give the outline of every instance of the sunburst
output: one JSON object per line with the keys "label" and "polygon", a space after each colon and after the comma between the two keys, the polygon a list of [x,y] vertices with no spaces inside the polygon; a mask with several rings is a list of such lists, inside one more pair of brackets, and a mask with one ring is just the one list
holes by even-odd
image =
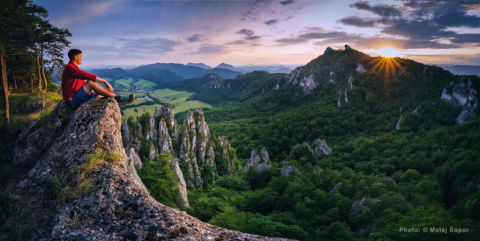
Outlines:
{"label": "sunburst", "polygon": [[389,79],[391,77],[395,76],[397,73],[402,67],[395,58],[391,57],[376,57],[371,60],[372,63],[373,61],[373,66],[372,71],[384,75],[385,79]]}

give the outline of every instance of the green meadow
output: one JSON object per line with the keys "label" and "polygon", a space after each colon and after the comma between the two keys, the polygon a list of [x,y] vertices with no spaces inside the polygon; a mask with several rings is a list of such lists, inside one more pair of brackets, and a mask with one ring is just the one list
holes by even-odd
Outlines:
{"label": "green meadow", "polygon": [[[163,103],[168,103],[174,106],[174,110],[176,114],[187,111],[194,108],[211,108],[211,105],[201,101],[195,100],[188,100],[193,94],[192,92],[184,91],[180,91],[169,89],[158,89],[153,91],[148,94],[140,92],[130,92],[124,91],[118,92],[125,95],[135,93],[137,98],[131,105],[136,105],[141,104],[147,102],[143,99],[138,99],[138,98],[146,95]],[[127,108],[122,111],[122,118],[127,119],[131,116],[135,118],[142,115],[143,113],[147,112],[153,115],[155,107],[160,108],[161,104],[152,102],[151,104],[145,104],[134,107]]]}
{"label": "green meadow", "polygon": [[133,78],[129,78],[127,79],[119,79],[114,82],[114,86],[115,88],[124,87],[128,87],[134,82]]}

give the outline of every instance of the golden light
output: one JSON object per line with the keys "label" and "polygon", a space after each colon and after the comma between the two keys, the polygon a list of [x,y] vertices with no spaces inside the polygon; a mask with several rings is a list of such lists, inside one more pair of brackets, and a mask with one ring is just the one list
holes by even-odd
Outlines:
{"label": "golden light", "polygon": [[382,56],[387,57],[396,57],[401,55],[401,54],[400,50],[393,48],[389,47],[386,47],[378,49],[374,52],[376,52]]}
{"label": "golden light", "polygon": [[386,57],[375,57],[370,60],[370,64],[374,65],[373,66],[372,70],[377,73],[379,74],[383,74],[385,79],[386,80],[387,80],[391,77],[396,76],[399,71],[403,68],[401,64],[398,62],[396,58],[388,57],[384,56]]}

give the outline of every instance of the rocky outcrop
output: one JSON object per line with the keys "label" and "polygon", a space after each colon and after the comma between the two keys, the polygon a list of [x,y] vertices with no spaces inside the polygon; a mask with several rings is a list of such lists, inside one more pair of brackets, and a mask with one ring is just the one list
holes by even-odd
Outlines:
{"label": "rocky outcrop", "polygon": [[401,128],[402,118],[403,120],[403,115],[400,115],[400,116],[397,122],[396,121],[395,129],[398,130]]}
{"label": "rocky outcrop", "polygon": [[[224,174],[232,174],[236,171],[237,167],[237,158],[235,154],[231,152],[232,148],[230,144],[225,136],[221,136],[219,137],[218,138],[218,142],[221,149],[222,156],[223,160],[226,164],[226,170],[224,170]],[[268,153],[262,155],[265,155],[268,157]]]}
{"label": "rocky outcrop", "polygon": [[291,156],[292,152],[293,152],[297,149],[299,148],[303,148],[302,147],[307,149],[310,153],[314,154],[313,150],[308,143],[304,141],[304,142],[301,143],[303,144],[297,144],[293,146],[291,151],[290,154]]}
{"label": "rocky outcrop", "polygon": [[[41,136],[46,133],[48,145],[30,151],[28,155],[20,155],[24,150],[20,144],[12,156],[18,157],[18,163],[26,163],[33,160],[33,165],[25,178],[19,182],[18,189],[27,189],[32,195],[31,201],[48,211],[34,210],[48,216],[49,222],[43,225],[32,234],[31,240],[279,240],[224,229],[201,221],[181,211],[167,207],[151,197],[136,174],[133,162],[129,162],[122,143],[120,109],[114,99],[96,99],[81,105],[71,116],[61,114],[68,113],[68,107],[62,102],[53,113],[46,123],[33,124],[22,133],[23,138]],[[51,128],[58,122],[54,135],[49,135]],[[179,172],[178,164],[173,169]]]}
{"label": "rocky outcrop", "polygon": [[164,121],[168,129],[171,136],[172,140],[178,141],[179,137],[179,128],[177,123],[174,117],[174,111],[173,107],[167,104],[165,105],[164,105],[159,109],[156,108],[153,117],[156,119],[164,119]]}
{"label": "rocky outcrop", "polygon": [[171,162],[171,167],[174,171],[178,179],[179,179],[178,186],[180,193],[181,196],[184,202],[185,207],[189,207],[189,203],[187,195],[187,186],[185,180],[183,176],[182,170],[180,169],[179,164],[177,160],[173,160],[172,164]]}
{"label": "rocky outcrop", "polygon": [[468,80],[463,80],[452,87],[450,92],[445,87],[443,90],[440,98],[445,102],[451,104],[455,106],[460,106],[462,109],[454,121],[458,124],[462,124],[466,120],[472,116],[476,110],[478,106],[477,91],[473,87],[470,79],[466,79]]}
{"label": "rocky outcrop", "polygon": [[287,166],[283,166],[280,173],[282,177],[283,176],[288,176],[294,174],[300,174],[299,170],[294,166],[292,165],[285,165]]}
{"label": "rocky outcrop", "polygon": [[[236,170],[237,162],[236,156],[226,137],[216,137],[211,134],[203,113],[202,109],[198,108],[187,112],[180,134],[178,125],[174,116],[174,111],[172,106],[166,104],[160,108],[156,108],[152,117],[149,117],[146,127],[137,122],[136,132],[130,127],[129,132],[123,132],[124,134],[129,133],[128,140],[136,140],[140,143],[141,135],[136,135],[133,133],[141,133],[142,128],[144,131],[144,145],[148,145],[148,160],[153,160],[157,154],[164,153],[170,153],[173,157],[177,157],[181,160],[179,166],[182,166],[183,176],[176,172],[178,180],[184,180],[188,188],[197,188],[209,183],[213,183],[218,175],[232,174]],[[141,144],[137,144],[135,149],[138,154]],[[217,161],[215,157],[221,157]],[[185,199],[186,204],[189,201]],[[127,149],[131,146],[127,145]]]}
{"label": "rocky outcrop", "polygon": [[318,86],[318,84],[313,73],[307,73],[304,71],[304,67],[302,66],[303,67],[298,67],[293,70],[292,72],[287,75],[287,82],[294,85],[299,85],[302,89],[305,94],[307,94]]}
{"label": "rocky outcrop", "polygon": [[351,207],[354,214],[357,213],[364,204],[366,197],[367,196],[363,196],[361,199],[361,200],[353,202]]}
{"label": "rocky outcrop", "polygon": [[255,150],[251,150],[249,159],[243,168],[243,171],[246,172],[251,167],[255,167],[257,172],[262,172],[267,170],[271,168],[271,164],[269,158],[268,152],[265,147],[263,147],[260,152],[260,156]]}
{"label": "rocky outcrop", "polygon": [[357,63],[357,65],[356,72],[359,73],[364,73],[368,71],[364,68],[363,64],[359,63]]}
{"label": "rocky outcrop", "polygon": [[324,155],[330,155],[332,152],[332,150],[328,145],[325,139],[316,138],[313,145],[313,149],[314,155],[318,158],[319,158]]}
{"label": "rocky outcrop", "polygon": [[172,144],[172,140],[169,134],[167,126],[164,118],[161,118],[159,122],[158,123],[158,141],[159,153],[170,153],[173,155],[175,155]]}
{"label": "rocky outcrop", "polygon": [[133,147],[129,147],[131,148],[127,149],[126,153],[130,161],[131,162],[132,162],[135,167],[140,168],[144,165],[143,164],[140,158],[137,153]]}
{"label": "rocky outcrop", "polygon": [[189,111],[184,121],[180,143],[179,158],[187,163],[187,184],[189,188],[200,187],[203,185],[203,180],[199,168],[204,166],[205,162],[205,156],[207,149],[207,145],[209,141],[210,134],[208,126],[206,125],[202,110],[198,108],[193,111]]}
{"label": "rocky outcrop", "polygon": [[339,191],[340,186],[341,188],[341,183],[336,183],[333,188],[329,191],[328,195],[330,196]]}

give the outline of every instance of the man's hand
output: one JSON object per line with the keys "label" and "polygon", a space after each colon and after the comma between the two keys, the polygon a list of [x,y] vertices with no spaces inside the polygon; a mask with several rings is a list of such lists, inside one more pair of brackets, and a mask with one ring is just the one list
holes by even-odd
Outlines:
{"label": "man's hand", "polygon": [[109,92],[113,93],[114,91],[113,87],[106,81],[104,82],[107,87]]}
{"label": "man's hand", "polygon": [[113,93],[114,91],[113,87],[104,79],[101,78],[97,76],[96,81],[96,82],[100,82],[105,84],[108,89],[109,92]]}

